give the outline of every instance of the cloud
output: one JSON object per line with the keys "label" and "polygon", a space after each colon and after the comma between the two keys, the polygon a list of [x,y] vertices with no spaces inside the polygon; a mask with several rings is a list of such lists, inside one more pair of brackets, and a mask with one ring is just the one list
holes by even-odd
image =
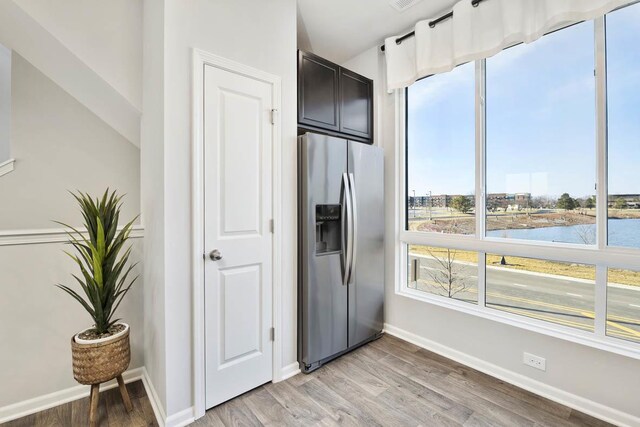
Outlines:
{"label": "cloud", "polygon": [[468,63],[457,67],[450,72],[431,76],[415,83],[410,88],[410,93],[408,107],[410,113],[414,112],[419,109],[427,102],[431,105],[435,105],[444,98],[450,96],[454,90],[459,91],[469,88],[473,92],[475,78],[474,63]]}

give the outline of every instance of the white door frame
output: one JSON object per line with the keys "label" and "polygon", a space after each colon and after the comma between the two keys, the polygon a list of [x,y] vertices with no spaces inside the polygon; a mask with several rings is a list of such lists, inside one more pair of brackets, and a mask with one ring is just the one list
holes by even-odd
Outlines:
{"label": "white door frame", "polygon": [[281,340],[282,335],[281,324],[282,313],[281,259],[281,129],[280,121],[281,97],[281,77],[265,72],[195,48],[193,52],[192,111],[192,204],[192,231],[191,235],[192,245],[193,317],[193,373],[194,415],[196,419],[204,415],[206,410],[205,397],[206,390],[205,371],[205,345],[204,256],[206,249],[204,245],[204,214],[203,210],[204,190],[203,186],[204,176],[204,158],[203,154],[204,142],[203,128],[204,122],[203,108],[204,98],[204,66],[208,65],[272,84],[273,108],[274,108],[272,132],[273,141],[272,160],[272,191],[273,229],[272,284],[273,300],[272,320],[274,329],[272,378],[274,382],[280,380],[282,363]]}

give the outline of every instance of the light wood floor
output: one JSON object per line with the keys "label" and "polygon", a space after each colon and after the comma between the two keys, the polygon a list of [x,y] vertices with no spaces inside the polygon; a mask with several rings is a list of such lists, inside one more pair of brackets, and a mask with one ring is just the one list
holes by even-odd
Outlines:
{"label": "light wood floor", "polygon": [[386,335],[380,339],[324,366],[310,375],[300,374],[286,381],[274,384],[267,384],[208,411],[194,426],[258,426],[262,425],[321,426],[347,425],[352,426],[536,426],[608,426],[608,424],[459,364],[396,338]]}
{"label": "light wood floor", "polygon": [[[204,417],[195,422],[192,426],[243,426],[280,425],[303,426],[502,426],[515,427],[610,426],[601,421],[513,386],[388,335],[326,365],[310,375],[300,374],[286,381],[262,386],[208,411]],[[134,426],[157,425],[141,381],[127,385],[135,407],[132,414],[125,413],[117,388],[100,394],[100,414],[101,426]],[[6,427],[47,426],[86,426],[88,418],[88,399],[82,399],[9,423]]]}
{"label": "light wood floor", "polygon": [[[99,416],[100,426],[115,427],[123,427],[128,426],[137,427],[158,425],[141,380],[126,385],[134,408],[131,413],[127,413],[117,387],[108,391],[100,392],[99,401]],[[31,415],[3,424],[3,427],[83,427],[89,426],[89,397],[71,402]]]}

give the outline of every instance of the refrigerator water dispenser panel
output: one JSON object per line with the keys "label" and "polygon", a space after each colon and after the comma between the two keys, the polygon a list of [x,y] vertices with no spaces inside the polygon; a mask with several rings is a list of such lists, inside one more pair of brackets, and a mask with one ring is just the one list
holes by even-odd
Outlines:
{"label": "refrigerator water dispenser panel", "polygon": [[336,205],[320,204],[316,206],[315,224],[316,228],[316,255],[320,255],[339,252],[341,251],[342,232],[341,221],[341,205]]}

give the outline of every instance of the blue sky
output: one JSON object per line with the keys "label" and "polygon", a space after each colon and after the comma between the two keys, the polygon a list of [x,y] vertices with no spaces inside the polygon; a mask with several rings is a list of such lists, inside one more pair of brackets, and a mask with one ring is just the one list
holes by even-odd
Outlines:
{"label": "blue sky", "polygon": [[[589,21],[548,35],[533,43],[520,45],[506,50],[487,60],[487,191],[492,192],[530,192],[534,195],[558,195],[568,191],[574,198],[593,194],[596,176],[595,129],[594,25]],[[449,73],[429,77],[414,84],[409,90],[408,108],[409,122],[409,194],[423,195],[427,193],[470,194],[474,192],[475,147],[474,64],[461,65]],[[609,124],[610,193],[640,193],[640,48],[640,4],[610,14],[607,19]]]}

